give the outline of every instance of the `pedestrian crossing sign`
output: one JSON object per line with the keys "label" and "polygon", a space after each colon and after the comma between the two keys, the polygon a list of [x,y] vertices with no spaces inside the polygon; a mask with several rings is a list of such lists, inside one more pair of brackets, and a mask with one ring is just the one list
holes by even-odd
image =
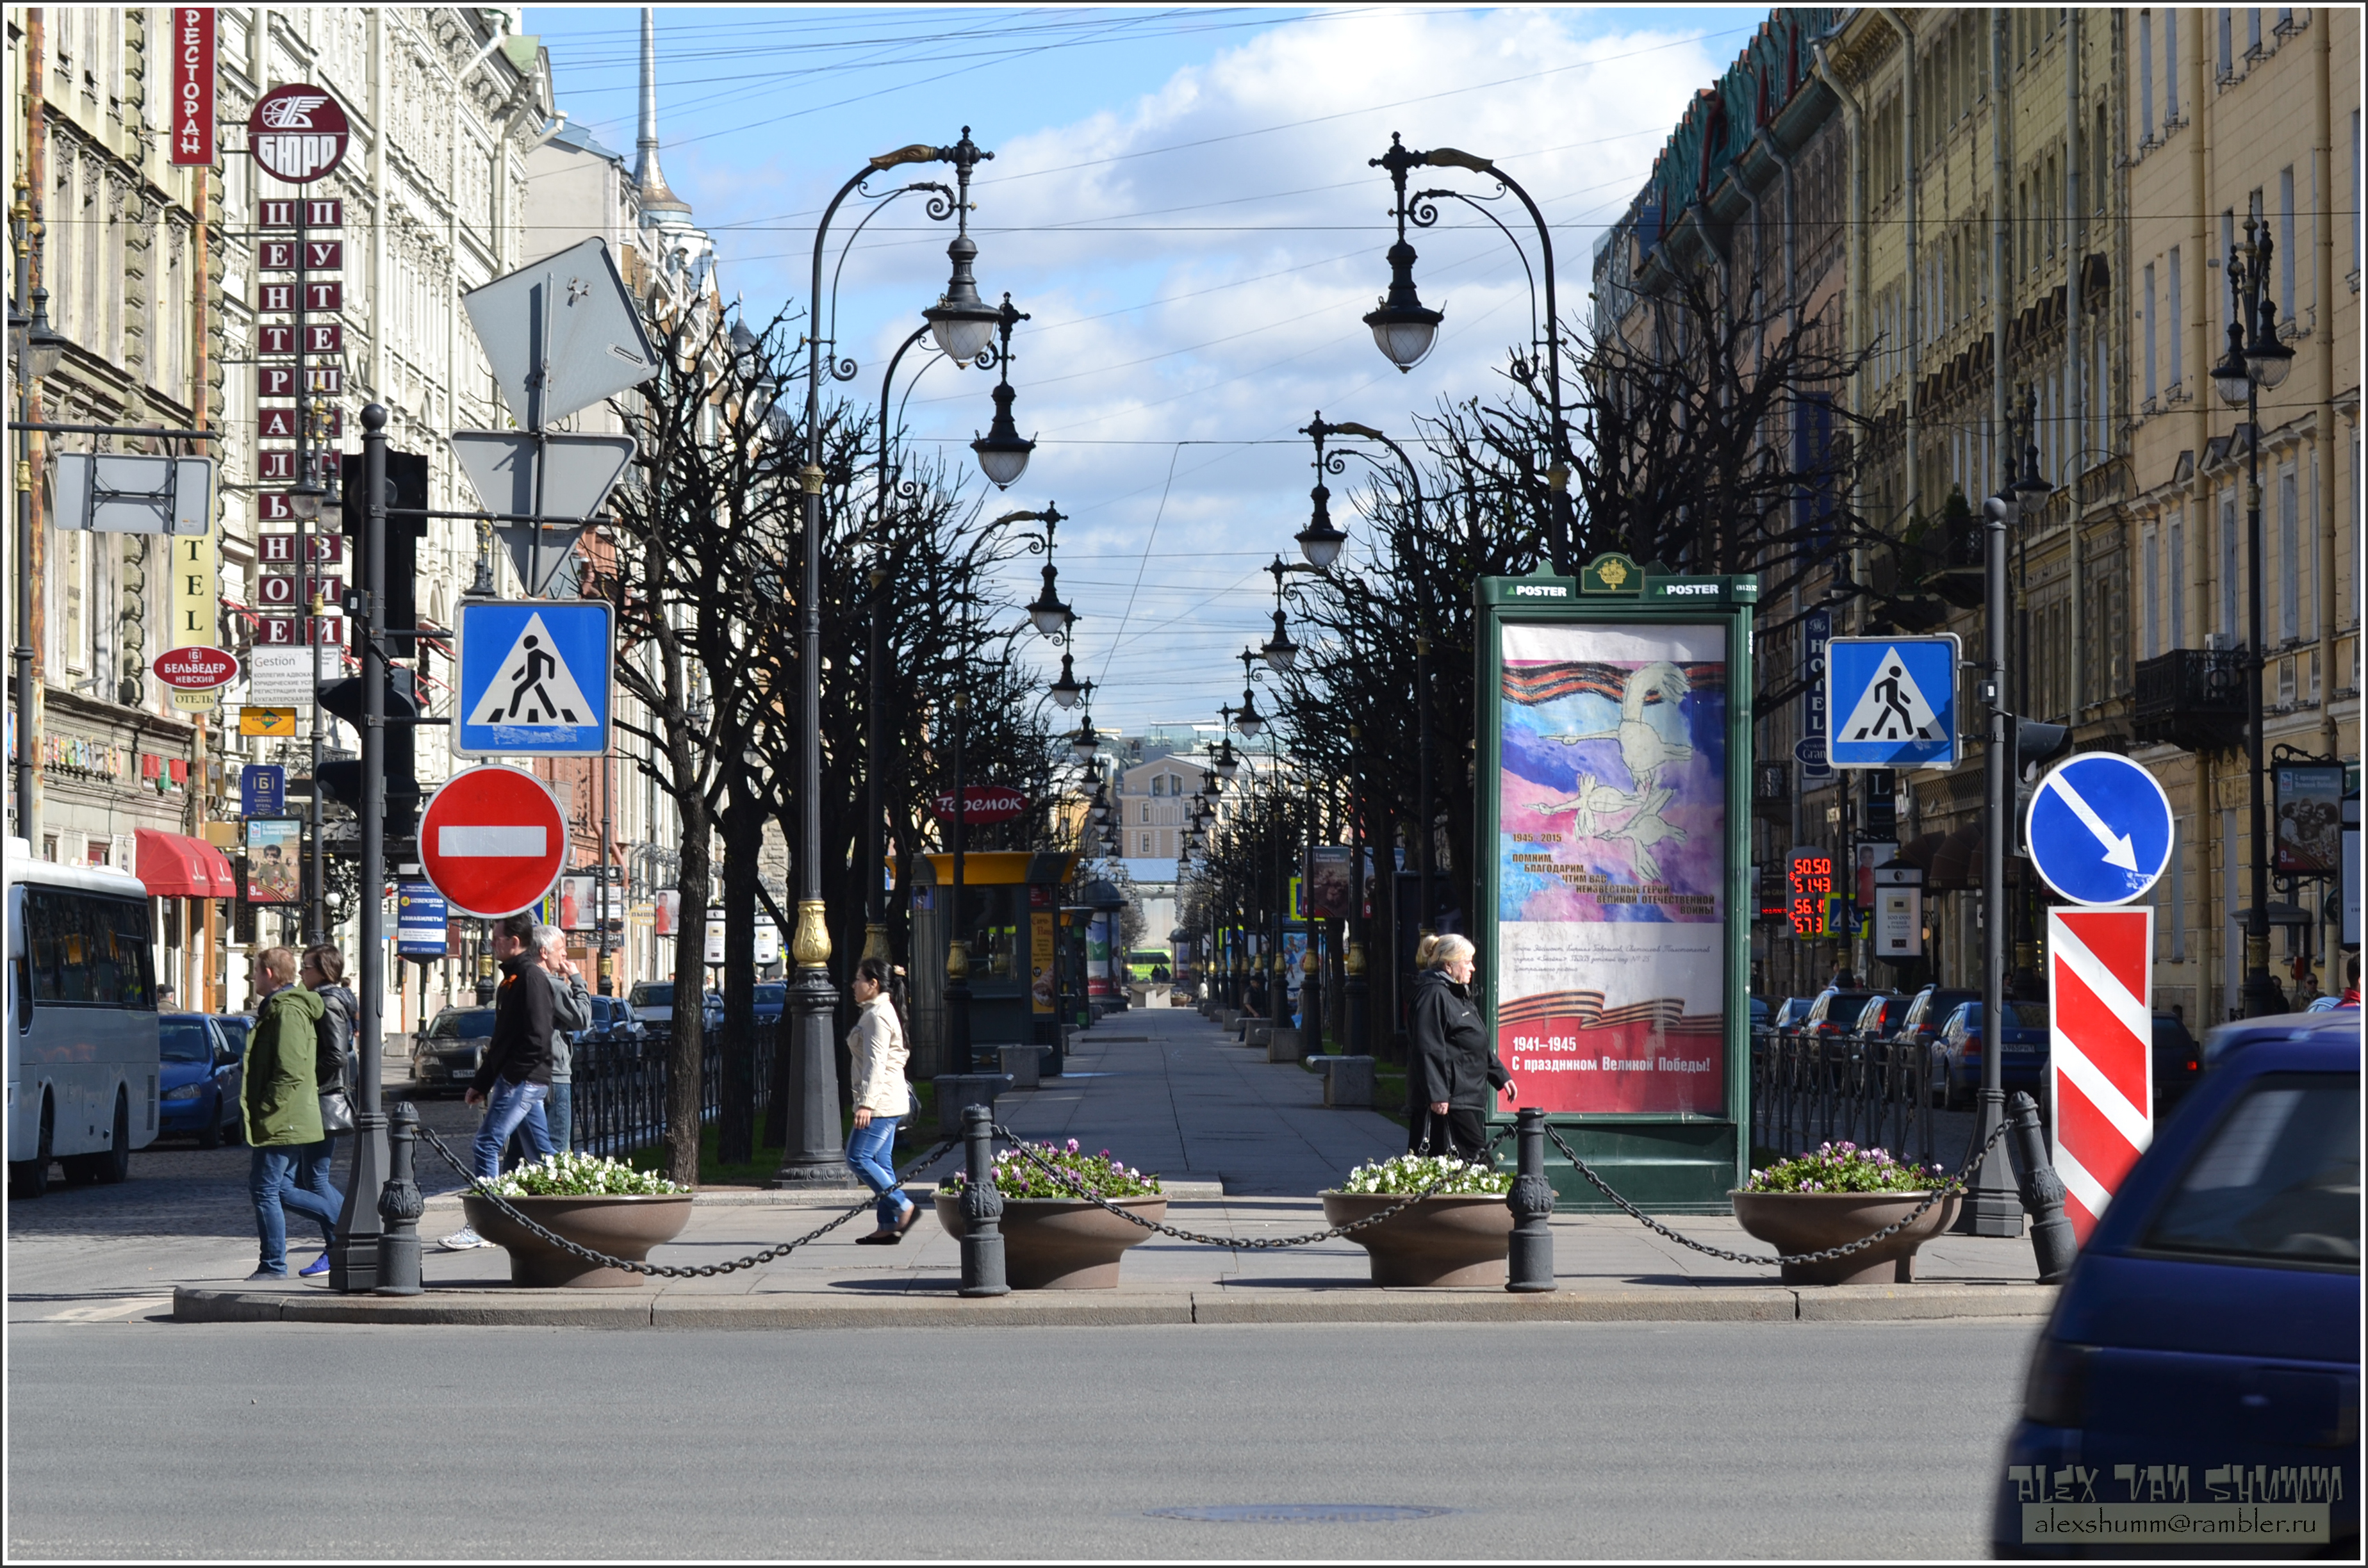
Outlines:
{"label": "pedestrian crossing sign", "polygon": [[458,692],[452,733],[454,753],[461,756],[598,756],[607,751],[612,696],[613,620],[609,605],[598,600],[463,600],[459,607],[457,634]]}
{"label": "pedestrian crossing sign", "polygon": [[1836,767],[1899,768],[1950,767],[1958,760],[1957,684],[1960,642],[1952,634],[1910,637],[1835,637],[1827,644],[1828,765]]}

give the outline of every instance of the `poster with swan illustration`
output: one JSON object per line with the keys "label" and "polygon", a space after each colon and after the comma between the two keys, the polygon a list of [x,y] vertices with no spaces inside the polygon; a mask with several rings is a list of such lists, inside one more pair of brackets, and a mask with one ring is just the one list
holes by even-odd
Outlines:
{"label": "poster with swan illustration", "polygon": [[1725,1114],[1727,629],[1722,626],[1505,622],[1501,628],[1497,1004],[1499,1053],[1520,1086],[1521,1103],[1564,1112]]}

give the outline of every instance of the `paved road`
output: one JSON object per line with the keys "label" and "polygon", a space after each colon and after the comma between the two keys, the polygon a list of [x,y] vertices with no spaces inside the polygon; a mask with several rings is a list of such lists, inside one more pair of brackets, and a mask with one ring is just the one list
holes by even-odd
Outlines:
{"label": "paved road", "polygon": [[[134,1320],[14,1325],[9,1363],[10,1557],[1967,1557],[1984,1551],[1984,1507],[2032,1330],[2027,1324],[1592,1324],[1461,1328],[1355,1326],[816,1332],[806,1335],[173,1324]],[[1260,1503],[1422,1505],[1453,1511],[1393,1524],[1221,1525],[1148,1517],[1152,1508]]]}

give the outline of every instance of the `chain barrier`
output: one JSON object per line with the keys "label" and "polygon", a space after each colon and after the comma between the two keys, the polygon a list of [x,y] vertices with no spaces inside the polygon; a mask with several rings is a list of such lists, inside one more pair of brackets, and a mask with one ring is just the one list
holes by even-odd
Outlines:
{"label": "chain barrier", "polygon": [[[693,1266],[665,1266],[612,1257],[556,1234],[513,1207],[506,1199],[487,1188],[460,1160],[434,1131],[422,1125],[416,1131],[469,1185],[469,1190],[495,1205],[507,1218],[554,1247],[585,1262],[655,1278],[714,1278],[771,1262],[826,1234],[874,1206],[877,1196],[869,1196],[832,1220],[806,1234],[756,1254],[721,1263]],[[903,1183],[962,1145],[961,1138],[946,1139],[900,1172],[892,1191],[901,1191]]]}
{"label": "chain barrier", "polygon": [[[1935,1190],[1901,1220],[1859,1240],[1808,1254],[1765,1256],[1743,1254],[1714,1247],[1682,1235],[1642,1211],[1611,1188],[1549,1124],[1545,1132],[1581,1175],[1618,1208],[1660,1235],[1693,1250],[1725,1261],[1764,1267],[1811,1264],[1848,1256],[1888,1239],[1914,1222],[1952,1191],[1947,1186]],[[1952,1180],[1960,1190],[1975,1167],[2005,1134],[2011,1123],[2002,1119],[1987,1140],[1973,1152]]]}
{"label": "chain barrier", "polygon": [[[1189,1243],[1231,1249],[1280,1250],[1341,1237],[1383,1222],[1438,1191],[1457,1173],[1452,1170],[1442,1173],[1430,1185],[1394,1205],[1359,1220],[1301,1235],[1278,1238],[1229,1237],[1184,1230],[1133,1213],[1086,1189],[1074,1176],[1048,1163],[1029,1144],[1005,1127],[996,1123],[992,1130],[1052,1177],[1082,1199],[1144,1229]],[[1478,1164],[1489,1157],[1513,1129],[1502,1127],[1469,1164]]]}

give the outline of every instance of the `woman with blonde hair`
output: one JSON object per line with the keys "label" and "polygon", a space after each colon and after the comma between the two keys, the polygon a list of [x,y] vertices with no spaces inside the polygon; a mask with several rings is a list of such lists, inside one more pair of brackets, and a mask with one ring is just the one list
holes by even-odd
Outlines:
{"label": "woman with blonde hair", "polygon": [[1409,1147],[1415,1153],[1453,1153],[1467,1160],[1476,1157],[1486,1144],[1486,1115],[1498,1093],[1508,1105],[1517,1098],[1515,1085],[1495,1051],[1471,992],[1475,949],[1468,938],[1453,933],[1424,936],[1416,954],[1418,969],[1409,1022],[1411,1058],[1408,1073]]}

